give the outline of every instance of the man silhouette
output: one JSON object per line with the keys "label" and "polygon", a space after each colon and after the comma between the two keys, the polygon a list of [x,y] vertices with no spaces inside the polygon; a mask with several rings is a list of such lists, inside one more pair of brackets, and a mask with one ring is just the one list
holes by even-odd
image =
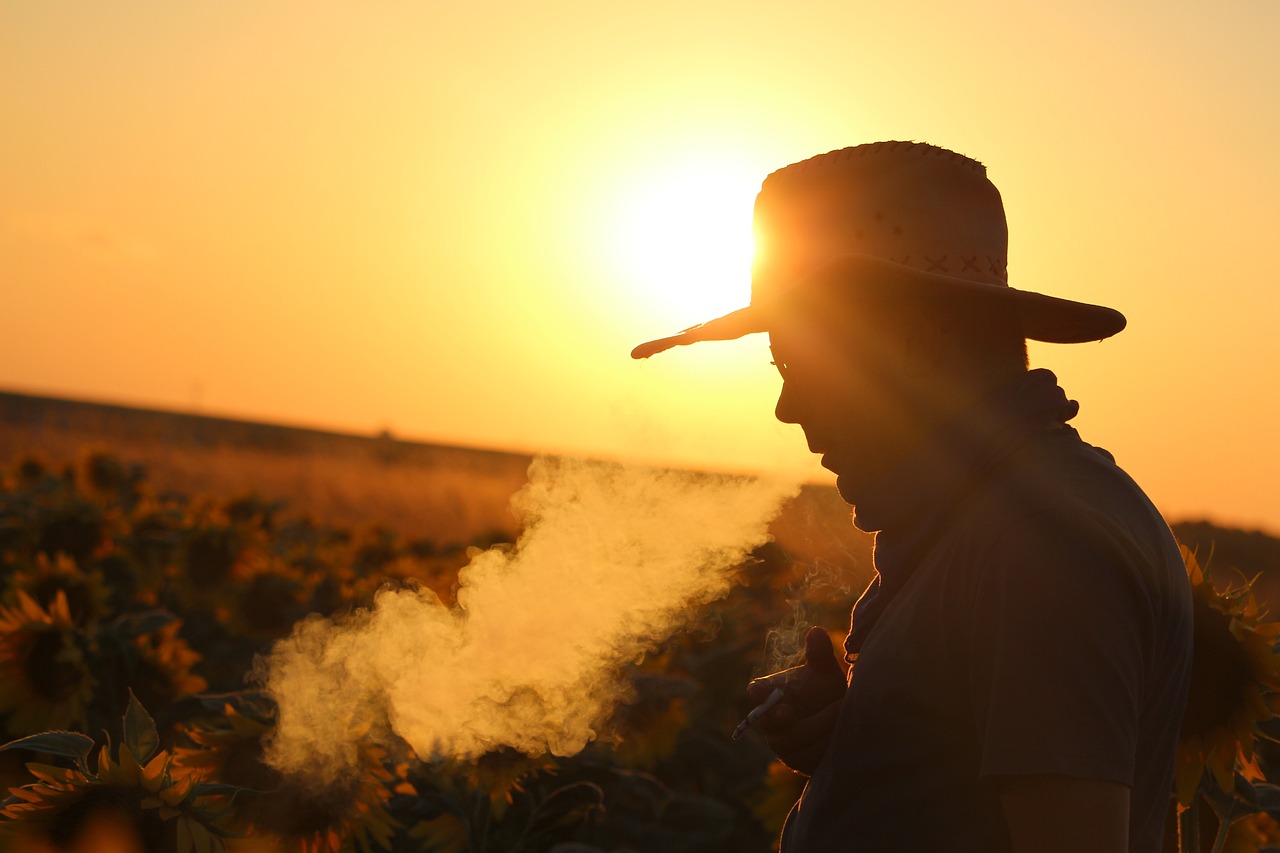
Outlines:
{"label": "man silhouette", "polygon": [[825,631],[809,632],[804,665],[754,681],[747,692],[757,703],[781,686],[784,698],[761,718],[761,729],[779,758],[810,778],[782,833],[783,853],[841,851],[1013,851],[1017,853],[1159,851],[1169,804],[1174,752],[1189,678],[1192,610],[1185,571],[1170,530],[1142,492],[1104,450],[1087,445],[1067,423],[1078,409],[1047,370],[1028,370],[1025,339],[1067,343],[1101,340],[1123,329],[1126,319],[1115,310],[1012,288],[1007,283],[1007,231],[1002,202],[981,163],[932,145],[886,141],[835,151],[783,168],[766,178],[755,205],[756,254],[749,307],[632,351],[639,359],[678,345],[767,331],[783,384],[775,415],[801,427],[863,530],[875,532],[876,579],[856,604],[844,653],[851,666],[846,680]]}

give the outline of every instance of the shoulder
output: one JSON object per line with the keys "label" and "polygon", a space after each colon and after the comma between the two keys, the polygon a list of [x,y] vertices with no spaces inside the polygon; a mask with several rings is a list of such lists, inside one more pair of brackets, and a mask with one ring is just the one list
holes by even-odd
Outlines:
{"label": "shoulder", "polygon": [[1169,527],[1145,493],[1106,451],[1083,442],[1072,428],[1065,427],[1037,435],[982,478],[971,495],[966,516],[970,527],[982,530],[989,545],[996,548],[1046,548],[1059,553],[1083,550],[1109,554],[1122,561],[1153,565],[1175,564],[1181,572],[1181,558]]}
{"label": "shoulder", "polygon": [[1034,601],[1044,609],[1088,603],[1088,612],[1111,611],[1155,631],[1180,628],[1188,620],[1190,597],[1186,573],[1177,544],[1167,524],[1137,484],[1102,450],[1084,443],[1072,429],[1061,429],[1037,437],[1004,460],[974,487],[954,534],[962,544],[965,565],[955,580],[973,606],[972,613],[988,613],[992,606],[1028,606]]}

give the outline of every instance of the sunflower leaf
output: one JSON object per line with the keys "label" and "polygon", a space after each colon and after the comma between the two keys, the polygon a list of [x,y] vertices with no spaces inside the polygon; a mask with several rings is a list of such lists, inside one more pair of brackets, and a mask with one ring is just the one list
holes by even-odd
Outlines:
{"label": "sunflower leaf", "polygon": [[585,822],[591,814],[604,811],[605,793],[597,784],[583,781],[570,784],[557,789],[546,796],[537,806],[526,828],[526,836],[533,840],[557,829],[566,829]]}
{"label": "sunflower leaf", "polygon": [[155,722],[130,689],[128,706],[124,719],[124,742],[139,762],[145,764],[155,755],[159,747],[159,737]]}
{"label": "sunflower leaf", "polygon": [[86,768],[88,756],[94,745],[93,739],[81,733],[65,731],[48,731],[15,740],[0,746],[0,751],[15,749],[22,749],[74,760],[80,768]]}

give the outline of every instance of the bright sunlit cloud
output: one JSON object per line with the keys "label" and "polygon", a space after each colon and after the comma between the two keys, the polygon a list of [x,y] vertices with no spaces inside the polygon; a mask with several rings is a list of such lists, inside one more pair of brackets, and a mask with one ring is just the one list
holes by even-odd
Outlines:
{"label": "bright sunlit cloud", "polygon": [[715,161],[692,161],[641,175],[619,193],[614,222],[609,226],[613,239],[613,255],[621,277],[662,320],[687,325],[712,318],[747,304],[750,293],[750,267],[752,251],[751,209],[761,178],[754,171]]}

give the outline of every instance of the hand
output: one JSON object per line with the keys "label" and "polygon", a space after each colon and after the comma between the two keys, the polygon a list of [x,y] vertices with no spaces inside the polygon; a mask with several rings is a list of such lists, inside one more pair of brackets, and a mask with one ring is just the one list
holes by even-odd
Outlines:
{"label": "hand", "polygon": [[811,774],[825,752],[846,688],[845,676],[837,660],[829,635],[821,627],[812,627],[805,638],[805,664],[754,680],[747,687],[748,697],[757,704],[764,701],[773,690],[782,687],[786,697],[760,718],[758,725],[770,747],[785,764],[798,772]]}

